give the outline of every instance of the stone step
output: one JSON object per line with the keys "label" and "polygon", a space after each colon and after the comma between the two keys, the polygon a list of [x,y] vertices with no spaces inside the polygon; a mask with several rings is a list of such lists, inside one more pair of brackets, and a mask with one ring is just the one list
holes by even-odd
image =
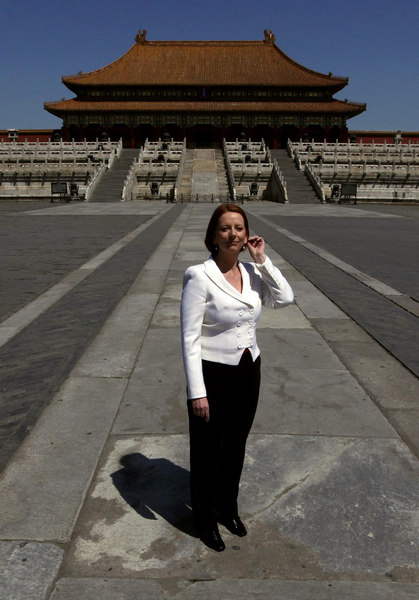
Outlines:
{"label": "stone step", "polygon": [[116,158],[110,169],[104,173],[101,180],[95,189],[90,199],[90,202],[121,202],[123,186],[133,162],[139,156],[139,151],[134,149],[123,149],[119,158]]}
{"label": "stone step", "polygon": [[295,204],[315,204],[320,202],[309,181],[303,172],[298,170],[294,162],[291,157],[289,157],[287,150],[271,150],[271,155],[277,162],[286,183],[288,195],[288,202]]}

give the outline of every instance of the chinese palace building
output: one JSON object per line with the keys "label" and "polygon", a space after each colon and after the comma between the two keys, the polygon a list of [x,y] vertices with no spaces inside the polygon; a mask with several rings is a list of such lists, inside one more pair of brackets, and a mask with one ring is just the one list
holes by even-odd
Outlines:
{"label": "chinese palace building", "polygon": [[287,139],[297,140],[301,138],[345,142],[348,138],[346,120],[366,110],[366,105],[336,99],[332,96],[348,85],[348,78],[319,73],[297,63],[287,56],[275,43],[274,34],[265,30],[264,41],[150,41],[146,39],[146,31],[140,31],[136,37],[135,44],[120,58],[108,65],[92,72],[63,77],[62,81],[77,97],[44,104],[45,109],[63,120],[62,134],[64,139],[93,139],[105,136],[115,140],[122,138],[125,147],[140,147],[146,139],[154,140],[168,135],[178,140],[186,138],[189,146],[207,147],[218,146],[224,137],[229,141],[243,136],[254,139],[264,138],[270,147],[285,147]]}

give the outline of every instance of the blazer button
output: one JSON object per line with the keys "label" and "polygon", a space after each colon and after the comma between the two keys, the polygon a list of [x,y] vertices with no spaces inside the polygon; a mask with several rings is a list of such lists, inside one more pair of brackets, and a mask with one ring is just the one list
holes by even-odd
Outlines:
{"label": "blazer button", "polygon": [[240,320],[237,324],[237,327],[240,327],[242,323],[241,322]]}
{"label": "blazer button", "polygon": [[249,312],[251,314],[255,313],[254,312],[254,309],[250,309]]}
{"label": "blazer button", "polygon": [[251,325],[253,324],[253,319],[251,319],[247,322]]}
{"label": "blazer button", "polygon": [[238,314],[240,316],[244,315],[243,314],[243,312],[241,309]]}
{"label": "blazer button", "polygon": [[239,334],[238,332],[237,337],[240,338],[241,336],[240,332]]}

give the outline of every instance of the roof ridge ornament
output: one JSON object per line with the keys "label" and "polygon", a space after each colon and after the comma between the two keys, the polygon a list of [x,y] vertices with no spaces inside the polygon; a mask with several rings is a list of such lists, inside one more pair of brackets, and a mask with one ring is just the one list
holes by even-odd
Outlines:
{"label": "roof ridge ornament", "polygon": [[272,45],[275,41],[275,36],[272,32],[272,28],[268,31],[266,28],[264,31],[264,37],[265,35],[264,42],[267,43],[272,43]]}
{"label": "roof ridge ornament", "polygon": [[138,44],[142,44],[146,42],[146,36],[147,30],[141,30],[141,28],[135,38],[135,42]]}

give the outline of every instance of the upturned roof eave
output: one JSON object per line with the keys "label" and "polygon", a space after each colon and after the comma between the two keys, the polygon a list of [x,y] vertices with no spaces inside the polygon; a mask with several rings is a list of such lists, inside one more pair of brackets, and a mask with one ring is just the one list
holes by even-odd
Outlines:
{"label": "upturned roof eave", "polygon": [[351,118],[356,116],[366,111],[367,105],[366,103],[365,103],[361,105],[360,104],[358,108],[347,113],[347,118]]}
{"label": "upturned roof eave", "polygon": [[342,89],[347,85],[349,81],[349,77],[343,77],[333,76],[332,72],[329,72],[327,75],[318,71],[309,68],[296,61],[289,56],[280,48],[274,43],[273,44],[274,49],[288,62],[294,65],[300,69],[304,72],[309,73],[316,77],[318,77],[326,82],[330,82],[333,88],[336,88],[334,92],[338,91]]}

